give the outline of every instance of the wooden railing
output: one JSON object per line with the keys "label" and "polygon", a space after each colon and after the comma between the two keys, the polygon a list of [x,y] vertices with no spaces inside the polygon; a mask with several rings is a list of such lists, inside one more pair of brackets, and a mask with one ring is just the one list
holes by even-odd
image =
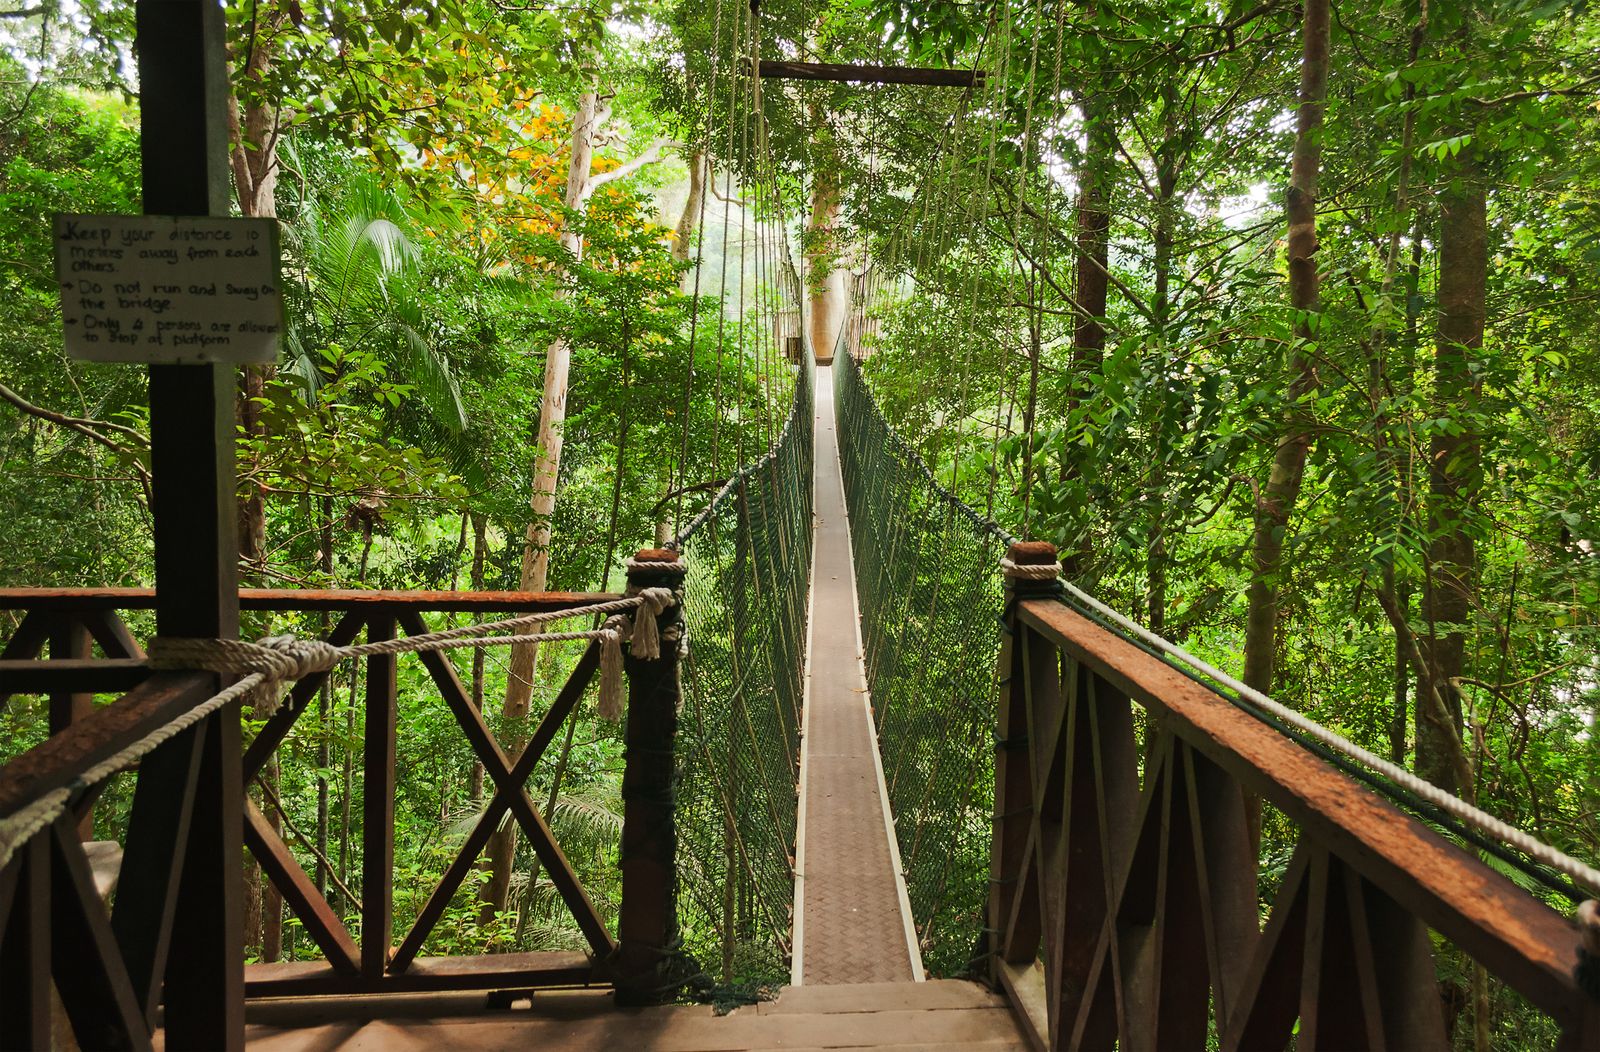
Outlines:
{"label": "wooden railing", "polygon": [[[1490,867],[1211,690],[1066,606],[1046,583],[1009,581],[997,732],[995,817],[988,927],[994,974],[1043,1048],[1203,1049],[1211,1033],[1222,1049],[1448,1049],[1430,928],[1560,1024],[1564,1048],[1600,1048],[1600,1011],[1577,984],[1580,938],[1572,923]],[[1247,810],[1253,797],[1267,800],[1300,829],[1299,842],[1262,926],[1255,845]],[[1049,544],[1014,544],[1009,557],[1019,564],[1048,564],[1057,558]],[[1134,702],[1143,707],[1143,736],[1136,733]]]}
{"label": "wooden railing", "polygon": [[[366,657],[358,940],[265,815],[245,793],[322,687],[328,672],[300,679],[227,772],[201,765],[201,739],[240,717],[235,705],[159,746],[139,766],[113,910],[106,911],[79,829],[101,785],[80,784],[84,772],[213,695],[216,679],[208,674],[153,672],[118,612],[151,607],[155,597],[145,590],[0,590],[0,608],[25,612],[0,654],[0,704],[18,692],[50,694],[50,738],[0,768],[0,822],[58,788],[73,788],[73,811],[27,841],[0,873],[0,1047],[49,1047],[51,985],[82,1047],[146,1047],[161,1004],[169,1033],[185,1024],[175,974],[200,959],[222,968],[243,969],[243,946],[213,946],[183,923],[182,888],[202,880],[241,896],[242,866],[189,824],[199,799],[243,813],[244,843],[323,956],[321,961],[253,965],[244,970],[243,997],[272,997],[611,984],[623,1000],[646,1001],[663,995],[660,967],[674,942],[671,777],[677,703],[677,646],[664,640],[659,660],[627,658],[628,712],[620,909],[617,935],[607,929],[527,788],[531,774],[597,673],[600,644],[590,643],[518,757],[503,752],[449,659],[438,652]],[[493,786],[486,808],[407,932],[392,932],[398,659],[420,661]],[[422,946],[508,812],[528,841],[588,944],[588,951],[422,958]],[[426,613],[509,614],[570,609],[618,598],[603,594],[245,590],[239,595],[242,610],[326,612],[334,618],[327,640],[339,646],[424,633]],[[639,552],[653,567],[630,572],[630,585],[679,587],[682,575],[673,552]],[[227,1017],[243,1004],[208,1007],[210,1033],[241,1032]],[[96,709],[93,694],[125,691],[120,699]],[[665,636],[679,615],[675,606],[659,617]]]}

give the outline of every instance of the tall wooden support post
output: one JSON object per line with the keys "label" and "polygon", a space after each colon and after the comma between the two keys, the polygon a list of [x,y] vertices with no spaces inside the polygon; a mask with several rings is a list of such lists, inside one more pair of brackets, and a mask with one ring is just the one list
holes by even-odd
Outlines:
{"label": "tall wooden support post", "polygon": [[[673,998],[682,982],[669,955],[678,942],[675,863],[676,837],[673,795],[676,735],[680,700],[679,655],[682,628],[681,602],[666,609],[657,620],[662,636],[660,658],[646,660],[629,655],[626,661],[629,689],[625,734],[626,762],[623,780],[624,820],[621,841],[622,894],[618,927],[618,946],[611,965],[619,1005],[662,1003]],[[629,573],[629,588],[669,587],[680,594],[685,570],[676,552],[648,548],[639,552]]]}
{"label": "tall wooden support post", "polygon": [[[396,786],[397,669],[395,654],[378,654],[367,658],[364,744],[361,968],[364,975],[376,980],[385,974],[391,950],[394,840],[394,806]],[[385,641],[396,637],[396,619],[392,614],[377,614],[369,620],[367,642]]]}
{"label": "tall wooden support post", "polygon": [[[90,634],[82,623],[69,617],[63,617],[50,627],[49,650],[51,660],[79,660],[91,658],[92,654]],[[80,692],[60,692],[49,695],[49,729],[51,736],[60,733],[93,711],[93,694]],[[93,838],[93,804],[92,796],[87,802],[78,824],[79,834],[85,841]]]}
{"label": "tall wooden support post", "polygon": [[[1008,966],[1030,968],[1038,951],[1041,929],[1036,869],[1030,862],[1030,837],[1035,819],[1031,753],[1027,653],[1018,634],[1029,631],[1014,614],[1018,600],[1050,594],[1054,583],[1007,576],[1006,585],[1006,628],[1000,653],[998,711],[996,715],[995,794],[987,932],[985,950],[991,956],[991,980],[997,987],[1006,982]],[[1012,544],[1006,555],[1017,566],[1057,564],[1056,547],[1040,541]]]}
{"label": "tall wooden support post", "polygon": [[[239,630],[235,496],[235,370],[226,365],[151,365],[149,378],[157,632],[172,637],[236,638]],[[170,1049],[235,1049],[243,1047],[242,791],[240,714],[236,705],[217,714],[205,726],[198,786],[180,881],[181,918],[175,927],[165,970],[165,1046]],[[141,150],[144,208],[147,215],[228,215],[225,22],[218,0],[136,0],[136,21],[141,100]],[[187,763],[181,750],[162,750],[146,763]]]}
{"label": "tall wooden support post", "polygon": [[17,1052],[52,1047],[50,910],[49,861],[50,844],[47,834],[21,846],[13,863],[0,872],[0,1052]]}

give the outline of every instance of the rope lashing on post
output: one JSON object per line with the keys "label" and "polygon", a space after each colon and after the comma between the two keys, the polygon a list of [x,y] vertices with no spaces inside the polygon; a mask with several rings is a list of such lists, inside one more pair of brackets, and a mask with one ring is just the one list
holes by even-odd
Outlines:
{"label": "rope lashing on post", "polygon": [[[283,685],[313,674],[330,670],[344,659],[490,646],[582,640],[599,641],[602,645],[600,711],[610,719],[621,715],[621,646],[632,639],[636,654],[658,657],[661,651],[656,616],[677,600],[671,588],[647,588],[618,600],[555,611],[548,611],[406,637],[336,647],[320,641],[277,635],[254,641],[157,636],[148,647],[150,668],[161,670],[198,669],[246,677],[228,689],[235,697],[254,696],[260,715],[268,715],[274,709]],[[558,620],[595,614],[612,614],[597,630],[552,633],[531,633],[519,631]],[[633,621],[622,615],[634,610]]]}
{"label": "rope lashing on post", "polygon": [[[383,654],[392,655],[501,645],[587,640],[601,643],[598,713],[612,722],[620,719],[624,705],[622,644],[627,641],[636,657],[655,659],[662,655],[658,616],[678,601],[674,589],[663,587],[629,588],[625,598],[573,608],[542,612],[407,637],[336,647],[325,642],[280,635],[253,641],[158,636],[149,642],[148,665],[154,670],[202,670],[244,677],[81,774],[67,786],[49,792],[0,821],[0,870],[8,865],[22,845],[67,813],[75,795],[134,765],[164,743],[235,701],[254,698],[258,717],[275,711],[284,685],[316,673],[331,670],[342,660]],[[535,634],[518,631],[558,620],[600,613],[610,615],[597,630]],[[673,566],[629,561],[629,570]],[[672,632],[668,641],[681,638],[681,632]]]}
{"label": "rope lashing on post", "polygon": [[[1568,877],[1591,892],[1600,891],[1600,871],[1486,812],[1392,762],[1365,749],[1328,728],[1256,690],[1124,616],[1063,579],[1059,584],[1066,594],[1145,643],[1180,662],[1337,753],[1377,773],[1472,828],[1515,849],[1533,860]],[[1001,560],[1002,574],[1013,580],[1041,581],[1059,578],[1060,568],[1056,563],[1019,565],[1008,558]]]}

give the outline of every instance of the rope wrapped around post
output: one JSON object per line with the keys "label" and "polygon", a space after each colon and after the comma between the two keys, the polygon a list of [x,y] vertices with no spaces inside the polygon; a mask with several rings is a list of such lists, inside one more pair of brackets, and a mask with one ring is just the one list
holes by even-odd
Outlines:
{"label": "rope wrapped around post", "polygon": [[[681,695],[679,661],[685,644],[680,602],[655,608],[655,623],[636,614],[634,632],[649,624],[656,646],[632,645],[627,659],[628,713],[625,729],[625,767],[622,786],[624,816],[620,850],[622,889],[615,953],[608,963],[620,1004],[654,1004],[670,1000],[700,968],[681,951],[677,911],[676,742]],[[675,551],[648,548],[629,561],[629,593],[665,590],[675,595],[682,587],[686,569]]]}

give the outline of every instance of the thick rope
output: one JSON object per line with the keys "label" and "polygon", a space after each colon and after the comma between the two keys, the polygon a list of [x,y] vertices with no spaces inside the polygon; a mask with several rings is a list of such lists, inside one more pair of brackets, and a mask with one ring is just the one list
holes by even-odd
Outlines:
{"label": "thick rope", "polygon": [[[1372,770],[1468,826],[1515,849],[1537,862],[1565,875],[1591,892],[1600,891],[1600,871],[1490,814],[1392,762],[1365,749],[1297,711],[1270,698],[1124,616],[1063,579],[1060,583],[1067,594],[1134,636],[1230,690],[1257,707],[1336,752]],[[1059,576],[1058,564],[1018,565],[1008,558],[1001,561],[1002,573],[1014,580],[1049,580]]]}
{"label": "thick rope", "polygon": [[[622,644],[629,641],[631,653],[640,658],[659,658],[662,649],[657,617],[678,600],[672,588],[654,587],[635,590],[624,598],[581,607],[538,613],[407,637],[336,647],[319,640],[304,640],[283,634],[255,641],[157,636],[148,647],[148,666],[157,670],[200,670],[244,676],[237,682],[80,774],[67,786],[49,792],[0,821],[0,870],[10,863],[21,846],[66,814],[75,795],[136,764],[163,744],[233,702],[254,698],[258,717],[276,710],[284,684],[331,669],[344,659],[524,643],[590,640],[602,643],[598,711],[605,720],[620,720],[624,705]],[[503,633],[562,619],[595,614],[612,614],[597,630],[555,633]],[[668,569],[676,563],[638,563],[629,559],[629,569]]]}

